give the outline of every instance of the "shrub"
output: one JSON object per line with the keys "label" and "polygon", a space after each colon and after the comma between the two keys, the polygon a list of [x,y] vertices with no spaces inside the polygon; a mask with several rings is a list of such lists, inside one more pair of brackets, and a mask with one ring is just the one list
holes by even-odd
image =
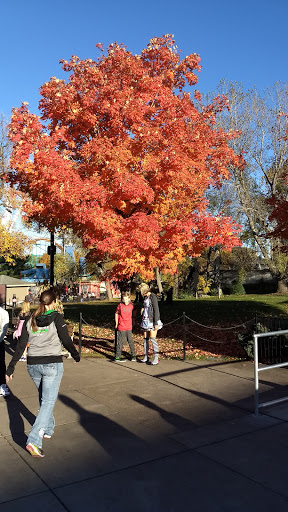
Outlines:
{"label": "shrub", "polygon": [[205,279],[205,277],[200,275],[198,280],[197,291],[200,293],[205,294],[205,295],[209,293],[212,281],[211,279]]}
{"label": "shrub", "polygon": [[245,295],[245,290],[243,284],[239,281],[237,281],[232,284],[230,294],[233,295]]}
{"label": "shrub", "polygon": [[[253,359],[254,359],[254,340],[253,335],[257,333],[264,333],[269,332],[269,329],[265,326],[260,323],[257,323],[257,327],[255,330],[255,324],[250,326],[246,332],[238,334],[238,340],[241,346],[243,347],[247,354],[248,358]],[[259,353],[258,358],[259,356],[259,362],[268,362],[264,360],[262,361],[260,354]]]}
{"label": "shrub", "polygon": [[178,295],[178,298],[181,299],[187,300],[194,299],[195,297],[191,291],[180,291]]}

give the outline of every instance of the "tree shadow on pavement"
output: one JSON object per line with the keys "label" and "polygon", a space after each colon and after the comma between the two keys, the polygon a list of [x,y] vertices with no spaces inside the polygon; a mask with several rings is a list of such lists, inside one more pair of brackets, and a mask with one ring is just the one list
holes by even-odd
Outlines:
{"label": "tree shadow on pavement", "polygon": [[154,403],[148,400],[136,395],[130,394],[130,398],[134,401],[142,405],[159,413],[163,420],[175,427],[184,426],[195,426],[192,422],[182,416],[175,413],[167,411]]}

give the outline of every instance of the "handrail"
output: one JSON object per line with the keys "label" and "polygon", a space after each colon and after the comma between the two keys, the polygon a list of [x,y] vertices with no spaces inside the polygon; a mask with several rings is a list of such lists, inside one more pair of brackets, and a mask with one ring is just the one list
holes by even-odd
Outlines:
{"label": "handrail", "polygon": [[261,371],[288,366],[288,362],[280,363],[272,365],[267,365],[263,367],[259,368],[258,353],[258,338],[263,338],[269,336],[276,336],[286,334],[288,334],[288,330],[282,330],[278,331],[273,331],[265,333],[253,334],[254,342],[254,381],[255,385],[254,396],[254,411],[256,416],[258,416],[260,407],[263,407],[288,400],[288,396],[280,399],[276,399],[272,401],[266,402],[259,404],[259,372]]}

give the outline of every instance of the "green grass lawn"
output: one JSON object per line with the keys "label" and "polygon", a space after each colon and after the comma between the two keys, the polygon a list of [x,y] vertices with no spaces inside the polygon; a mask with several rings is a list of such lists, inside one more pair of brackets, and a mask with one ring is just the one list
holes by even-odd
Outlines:
{"label": "green grass lawn", "polygon": [[[165,324],[182,316],[184,312],[190,318],[206,325],[235,325],[254,318],[256,314],[260,315],[275,316],[285,316],[287,312],[288,296],[275,294],[269,295],[259,295],[227,296],[220,299],[214,297],[186,300],[174,300],[172,305],[169,305],[164,302],[159,302],[161,320]],[[76,303],[64,303],[65,318],[73,322],[78,322],[81,311],[86,322],[95,326],[103,327],[107,324],[113,324],[115,310],[119,300],[112,301],[114,302],[103,301],[99,301]],[[141,304],[135,304],[137,311],[136,321],[140,322],[140,314]]]}

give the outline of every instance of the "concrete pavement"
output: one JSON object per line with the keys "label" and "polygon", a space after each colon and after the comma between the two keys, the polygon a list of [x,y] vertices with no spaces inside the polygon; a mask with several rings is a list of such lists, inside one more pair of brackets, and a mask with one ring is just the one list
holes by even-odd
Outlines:
{"label": "concrete pavement", "polygon": [[[253,364],[249,362],[179,361],[161,361],[156,367],[130,362],[118,364],[101,358],[84,358],[78,365],[71,360],[64,360],[64,376],[55,410],[56,428],[52,440],[44,440],[45,459],[33,459],[25,449],[26,437],[38,408],[36,388],[26,372],[26,363],[18,362],[10,388],[11,396],[0,400],[0,512],[52,512],[101,511],[118,512],[235,511],[288,512],[287,470],[288,438],[288,402],[261,410],[266,413],[256,418],[253,413]],[[265,380],[261,382],[261,402],[287,395],[287,368],[265,372]]]}

